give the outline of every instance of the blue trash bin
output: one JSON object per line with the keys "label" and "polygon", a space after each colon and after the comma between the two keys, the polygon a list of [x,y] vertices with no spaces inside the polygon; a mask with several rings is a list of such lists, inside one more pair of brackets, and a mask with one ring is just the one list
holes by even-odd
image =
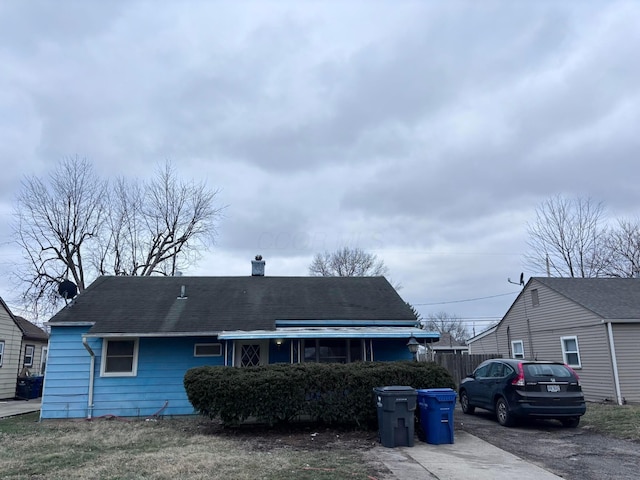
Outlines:
{"label": "blue trash bin", "polygon": [[457,394],[454,390],[447,388],[439,388],[437,389],[421,389],[417,390],[418,402],[421,426],[425,434],[425,439],[427,443],[434,444],[439,444],[454,443],[454,426],[453,415],[455,408]]}

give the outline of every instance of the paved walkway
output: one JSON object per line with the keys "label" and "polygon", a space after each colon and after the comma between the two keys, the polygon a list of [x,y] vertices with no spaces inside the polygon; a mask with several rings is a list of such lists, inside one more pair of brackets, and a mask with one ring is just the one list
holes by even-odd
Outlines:
{"label": "paved walkway", "polygon": [[556,480],[561,478],[544,469],[496,447],[466,432],[456,432],[454,444],[433,445],[416,440],[414,447],[403,447],[389,448],[378,446],[373,454],[388,467],[399,480],[424,480],[428,479],[453,480],[468,478],[475,480]]}
{"label": "paved walkway", "polygon": [[0,400],[0,418],[8,417],[18,415],[35,412],[39,412],[41,408],[41,398],[29,400]]}

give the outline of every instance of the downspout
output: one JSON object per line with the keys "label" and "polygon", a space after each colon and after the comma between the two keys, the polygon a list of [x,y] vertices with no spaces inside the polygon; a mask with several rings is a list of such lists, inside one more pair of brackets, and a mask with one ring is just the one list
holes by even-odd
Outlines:
{"label": "downspout", "polygon": [[91,420],[94,405],[93,404],[94,377],[95,363],[95,354],[88,344],[86,337],[83,337],[82,340],[83,345],[88,352],[90,356],[90,363],[89,382],[88,401],[87,416],[87,420]]}
{"label": "downspout", "polygon": [[609,339],[611,358],[612,363],[616,395],[618,405],[623,405],[623,401],[621,393],[617,362],[611,322],[607,322],[608,335]]}
{"label": "downspout", "polygon": [[526,319],[527,324],[527,328],[529,337],[529,345],[531,353],[533,360],[537,360],[537,356],[535,353],[533,345],[532,335],[529,318]]}

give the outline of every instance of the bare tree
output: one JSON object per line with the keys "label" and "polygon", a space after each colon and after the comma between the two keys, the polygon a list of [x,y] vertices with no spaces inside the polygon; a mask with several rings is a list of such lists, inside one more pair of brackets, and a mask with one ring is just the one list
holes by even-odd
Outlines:
{"label": "bare tree", "polygon": [[443,312],[440,312],[435,314],[429,314],[427,318],[421,321],[424,329],[439,332],[440,334],[447,333],[456,340],[461,343],[464,343],[470,336],[467,328],[464,324],[461,319],[454,315]]}
{"label": "bare tree", "polygon": [[591,199],[579,198],[572,200],[557,196],[542,203],[536,210],[536,218],[534,222],[527,225],[529,237],[528,244],[531,251],[525,258],[530,268],[539,273],[546,272],[552,275],[566,277],[596,277],[604,274],[608,260],[605,248],[606,229],[603,225],[603,207],[601,203],[594,203]]}
{"label": "bare tree", "polygon": [[82,291],[87,283],[86,260],[93,244],[99,236],[104,223],[107,183],[98,178],[87,160],[76,157],[62,160],[56,169],[44,180],[34,176],[25,177],[16,200],[13,229],[15,241],[21,248],[25,262],[17,275],[26,284],[22,296],[24,303],[30,305],[36,314],[48,303],[56,299],[56,287],[61,279],[70,278]]}
{"label": "bare tree", "polygon": [[108,236],[94,260],[96,269],[102,273],[112,272],[117,275],[149,275],[156,274],[173,275],[178,270],[192,265],[197,259],[201,250],[212,244],[216,233],[216,223],[223,210],[213,204],[218,191],[212,191],[203,183],[180,181],[170,163],[166,163],[151,181],[145,184],[128,182],[121,178],[117,180],[112,191],[111,211]]}
{"label": "bare tree", "polygon": [[343,247],[331,253],[327,252],[320,254],[316,254],[309,268],[309,274],[312,276],[330,276],[349,277],[372,276],[384,276],[388,274],[388,269],[382,260],[378,260],[377,256],[358,248]]}
{"label": "bare tree", "polygon": [[216,207],[215,202],[218,191],[208,189],[204,183],[186,182],[180,180],[169,162],[159,169],[151,181],[144,183],[119,179],[111,185],[105,180],[98,178],[88,160],[76,158],[64,159],[53,174],[43,180],[34,176],[28,177],[24,180],[16,202],[14,231],[25,258],[21,274],[27,285],[23,294],[24,303],[33,309],[35,314],[44,307],[48,313],[55,308],[59,300],[56,291],[58,283],[67,277],[77,284],[79,293],[98,275],[132,275],[173,274],[180,268],[186,268],[196,260],[200,251],[212,243],[216,233],[216,224],[224,207]]}
{"label": "bare tree", "polygon": [[631,278],[638,277],[640,273],[640,224],[638,220],[632,221],[622,219],[618,221],[617,228],[614,228],[609,231],[606,238],[607,256],[608,260],[606,271],[606,276],[616,277]]}

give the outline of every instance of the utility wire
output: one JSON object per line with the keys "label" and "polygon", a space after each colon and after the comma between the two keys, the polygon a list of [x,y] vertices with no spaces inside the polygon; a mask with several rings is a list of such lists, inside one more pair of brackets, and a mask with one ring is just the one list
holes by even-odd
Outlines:
{"label": "utility wire", "polygon": [[503,296],[512,295],[515,293],[520,293],[519,291],[517,292],[512,292],[494,295],[490,296],[480,297],[468,299],[449,301],[429,303],[411,303],[411,305],[418,306],[427,306],[447,304],[461,303],[481,300],[494,298]]}

